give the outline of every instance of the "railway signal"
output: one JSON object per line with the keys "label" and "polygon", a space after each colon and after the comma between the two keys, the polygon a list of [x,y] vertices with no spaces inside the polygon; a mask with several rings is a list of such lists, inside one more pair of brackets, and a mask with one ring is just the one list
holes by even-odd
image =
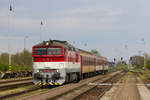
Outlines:
{"label": "railway signal", "polygon": [[146,53],[146,52],[145,49],[145,47],[146,43],[144,38],[142,38],[141,41],[143,42],[144,50],[143,52],[144,52],[143,54],[144,56],[144,67],[146,67],[146,58],[144,54]]}
{"label": "railway signal", "polygon": [[121,62],[123,59],[123,57],[121,57]]}
{"label": "railway signal", "polygon": [[114,58],[114,63],[116,60],[116,58]]}

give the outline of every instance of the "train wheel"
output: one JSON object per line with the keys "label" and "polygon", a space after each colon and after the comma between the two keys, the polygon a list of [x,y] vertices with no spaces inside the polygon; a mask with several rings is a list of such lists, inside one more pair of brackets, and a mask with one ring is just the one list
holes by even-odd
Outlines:
{"label": "train wheel", "polygon": [[77,83],[80,81],[80,77],[79,73],[76,73],[75,76],[76,77],[74,82]]}
{"label": "train wheel", "polygon": [[66,83],[69,83],[70,81],[70,74],[67,74],[66,77]]}

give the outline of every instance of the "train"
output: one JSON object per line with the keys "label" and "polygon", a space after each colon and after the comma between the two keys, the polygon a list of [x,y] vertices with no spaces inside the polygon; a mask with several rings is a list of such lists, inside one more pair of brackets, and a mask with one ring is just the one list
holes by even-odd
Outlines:
{"label": "train", "polygon": [[77,48],[66,41],[55,40],[52,40],[48,41],[44,41],[40,43],[33,46],[32,48],[33,66],[32,75],[33,79],[33,83],[37,85],[63,85],[64,83],[77,82],[86,77],[89,77],[98,74],[103,73],[103,74],[107,72],[108,70],[108,61],[106,57],[100,56],[95,55],[90,52]]}

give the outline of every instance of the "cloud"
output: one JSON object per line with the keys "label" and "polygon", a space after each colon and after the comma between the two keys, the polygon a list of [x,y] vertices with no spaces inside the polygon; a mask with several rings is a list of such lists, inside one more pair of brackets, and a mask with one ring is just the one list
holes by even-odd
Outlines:
{"label": "cloud", "polygon": [[[41,20],[43,20],[45,29],[47,30],[51,29],[56,30],[66,31],[67,30],[83,30],[87,29],[92,30],[100,30],[98,29],[105,30],[111,30],[113,27],[112,23],[116,21],[117,17],[121,15],[121,11],[120,9],[110,8],[89,7],[78,8],[68,9],[63,9],[59,11],[54,11],[50,13],[44,11],[45,13],[41,12],[37,13],[37,12],[29,14],[29,13],[26,12],[29,11],[29,8],[21,8],[20,6],[15,8],[16,9],[14,13],[11,18],[12,18],[11,22],[14,29],[14,30],[19,31],[25,31],[29,30],[35,32],[35,30],[39,31],[40,23]],[[5,10],[0,10],[0,23],[4,23],[2,24],[0,24],[0,28],[2,28],[2,27],[6,29],[8,28],[8,15]],[[42,13],[42,15],[40,14]]]}
{"label": "cloud", "polygon": [[89,16],[93,15],[94,16],[103,16],[108,17],[117,16],[121,14],[120,9],[106,8],[101,8],[95,7],[97,8],[84,8],[70,9],[71,10],[64,11],[64,14],[68,15],[79,16],[89,15]]}
{"label": "cloud", "polygon": [[103,8],[80,8],[76,9],[71,9],[60,12],[52,13],[47,16],[51,16],[46,20],[46,22],[50,28],[51,26],[54,29],[67,30],[83,30],[88,29],[97,30],[101,29],[104,30],[108,30],[113,27],[112,23],[116,21],[117,17],[121,15],[121,13],[120,9]]}

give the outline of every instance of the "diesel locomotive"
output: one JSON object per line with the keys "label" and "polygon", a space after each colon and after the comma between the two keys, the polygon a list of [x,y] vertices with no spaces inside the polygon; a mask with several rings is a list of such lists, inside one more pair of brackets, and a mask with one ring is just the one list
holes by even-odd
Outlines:
{"label": "diesel locomotive", "polygon": [[48,41],[44,41],[32,47],[33,65],[33,69],[32,73],[33,81],[35,84],[42,85],[61,85],[64,83],[73,82],[77,82],[81,80],[82,78],[91,76],[96,74],[103,73],[107,72],[108,68],[108,61],[106,57],[99,56],[95,55],[90,52],[83,50],[77,48],[70,44],[66,41],[55,40],[52,40]]}

